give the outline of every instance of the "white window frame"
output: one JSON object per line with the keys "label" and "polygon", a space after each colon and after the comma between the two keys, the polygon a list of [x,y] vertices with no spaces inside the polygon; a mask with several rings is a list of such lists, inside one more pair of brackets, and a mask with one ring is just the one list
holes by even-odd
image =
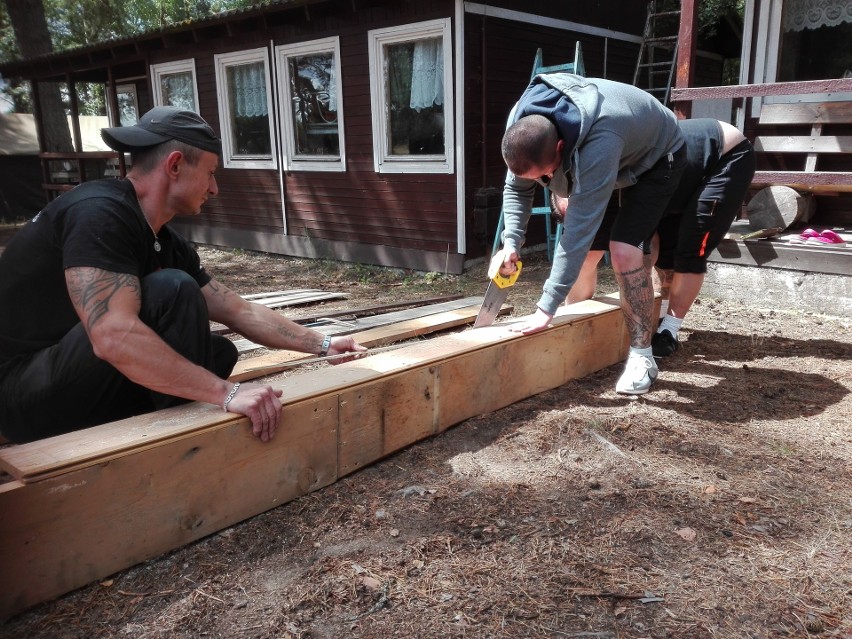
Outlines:
{"label": "white window frame", "polygon": [[[346,170],[343,96],[339,36],[327,38],[290,45],[283,45],[275,47],[275,56],[277,67],[282,146],[282,164],[285,171],[332,171],[341,172]],[[296,155],[295,130],[293,123],[293,108],[288,58],[301,55],[319,54],[330,52],[334,55],[334,69],[336,80],[336,90],[338,135],[340,152],[339,156]]]}
{"label": "white window frame", "polygon": [[[214,55],[214,61],[220,129],[223,149],[222,160],[224,168],[261,169],[274,169],[278,167],[275,134],[274,112],[269,57],[269,52],[266,46],[254,49]],[[228,98],[227,75],[226,71],[228,66],[262,62],[266,81],[266,95],[271,157],[243,157],[235,155],[235,142],[231,128],[231,111]]]}
{"label": "white window frame", "polygon": [[190,72],[192,76],[194,111],[200,114],[197,81],[197,77],[194,58],[176,61],[151,65],[152,86],[155,106],[165,106],[161,89],[161,77],[167,75]]}
{"label": "white window frame", "polygon": [[[115,90],[116,95],[124,93],[132,95],[132,102],[137,118],[137,122],[141,114],[139,109],[138,94],[138,88],[134,82],[120,81],[122,83],[116,84]],[[120,114],[115,111],[111,100],[107,99],[106,103],[108,120],[111,126],[121,126],[120,118]]]}
{"label": "white window frame", "polygon": [[[373,131],[374,166],[376,173],[445,173],[450,174],[454,172],[454,102],[453,65],[451,29],[451,17],[437,20],[368,31],[368,41]],[[384,46],[414,40],[441,37],[444,66],[444,154],[406,156],[389,154],[386,149],[388,133],[387,95],[384,70],[386,65],[384,57]]]}

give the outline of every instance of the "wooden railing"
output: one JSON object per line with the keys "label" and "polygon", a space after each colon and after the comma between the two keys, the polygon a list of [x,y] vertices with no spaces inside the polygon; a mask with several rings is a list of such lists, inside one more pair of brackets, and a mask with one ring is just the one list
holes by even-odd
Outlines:
{"label": "wooden railing", "polygon": [[[43,181],[42,186],[50,198],[57,193],[69,190],[80,183],[101,177],[100,172],[88,171],[86,163],[92,161],[103,160],[114,163],[114,168],[106,169],[116,177],[123,177],[126,170],[123,154],[113,151],[96,151],[92,152],[43,152],[38,154],[42,164]],[[61,169],[56,168],[57,162],[64,164]]]}

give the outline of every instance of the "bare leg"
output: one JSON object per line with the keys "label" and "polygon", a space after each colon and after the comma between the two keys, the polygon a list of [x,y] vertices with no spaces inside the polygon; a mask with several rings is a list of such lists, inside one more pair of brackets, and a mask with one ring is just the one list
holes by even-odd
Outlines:
{"label": "bare leg", "polygon": [[[673,274],[673,270],[665,269],[654,267],[652,271],[652,278],[654,290],[659,292],[662,300],[660,312],[660,318],[667,312],[671,283]],[[656,264],[659,253],[659,235],[655,234],[653,240],[651,255],[645,257],[650,258],[651,264]]]}
{"label": "bare leg", "polygon": [[651,276],[641,249],[621,242],[610,242],[610,250],[614,272],[619,284],[622,310],[624,314],[632,348],[650,348],[654,322],[653,314],[654,290]]}
{"label": "bare leg", "polygon": [[587,255],[577,279],[569,292],[566,301],[569,304],[586,300],[593,297],[597,286],[597,266],[605,251],[591,250]]}
{"label": "bare leg", "polygon": [[654,282],[655,290],[658,290],[663,300],[667,300],[671,298],[671,290],[674,273],[674,270],[655,268],[654,273]]}
{"label": "bare leg", "polygon": [[705,279],[705,274],[701,273],[676,273],[672,279],[671,286],[671,293],[668,313],[679,319],[683,319],[688,312],[698,295]]}

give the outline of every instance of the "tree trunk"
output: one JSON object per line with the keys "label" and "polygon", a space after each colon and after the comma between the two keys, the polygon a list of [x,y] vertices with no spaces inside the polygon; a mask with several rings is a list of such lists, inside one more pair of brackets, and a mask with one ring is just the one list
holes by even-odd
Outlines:
{"label": "tree trunk", "polygon": [[[53,52],[52,44],[46,21],[42,0],[4,0],[13,27],[18,48],[23,58],[28,59]],[[39,140],[43,151],[74,151],[64,107],[62,103],[60,87],[60,83],[36,83],[33,88],[33,100],[40,103],[40,113],[45,139]]]}

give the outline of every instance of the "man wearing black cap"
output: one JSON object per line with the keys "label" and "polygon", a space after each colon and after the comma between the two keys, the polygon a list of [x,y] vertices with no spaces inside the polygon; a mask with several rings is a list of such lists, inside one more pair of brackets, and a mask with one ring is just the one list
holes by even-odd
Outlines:
{"label": "man wearing black cap", "polygon": [[17,233],[0,258],[0,432],[12,442],[29,441],[171,406],[189,400],[208,402],[250,418],[253,433],[266,442],[273,436],[281,415],[281,392],[259,383],[232,384],[227,381],[239,354],[230,340],[210,333],[209,320],[214,320],[265,346],[327,355],[367,350],[349,337],[329,337],[295,323],[262,305],[249,303],[207,274],[192,246],[166,224],[177,215],[197,215],[205,201],[219,192],[215,178],[222,142],[200,115],[170,107],[156,107],[141,117],[135,126],[102,129],[102,137],[112,149],[131,153],[132,167],[126,179],[89,181],[54,200]]}

